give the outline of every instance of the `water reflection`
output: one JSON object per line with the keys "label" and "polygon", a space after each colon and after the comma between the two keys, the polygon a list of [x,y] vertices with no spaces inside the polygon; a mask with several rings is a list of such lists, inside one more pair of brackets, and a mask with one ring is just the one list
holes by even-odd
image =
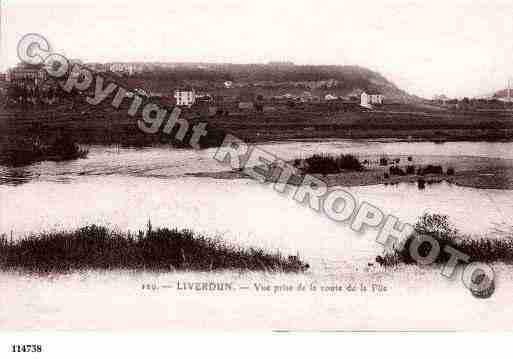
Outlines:
{"label": "water reflection", "polygon": [[[230,242],[281,250],[292,253],[301,250],[311,258],[319,257],[337,259],[359,256],[367,260],[383,249],[375,242],[375,233],[370,230],[360,234],[351,231],[348,225],[337,223],[304,208],[293,201],[279,196],[267,187],[250,180],[235,180],[231,181],[191,177],[161,178],[113,175],[109,176],[84,176],[76,178],[66,184],[39,180],[20,186],[0,186],[0,233],[12,233],[16,239],[26,233],[77,228],[87,224],[99,224],[123,230],[135,231],[146,227],[149,219],[155,227],[189,228],[202,233],[220,236]],[[392,214],[404,222],[413,223],[425,212],[446,214],[457,228],[464,234],[480,234],[492,231],[495,222],[513,225],[513,191],[491,190],[482,190],[443,183],[431,185],[421,192],[415,183],[402,183],[394,186],[379,185],[351,187],[350,192],[359,203],[368,202],[380,209],[386,214]]]}
{"label": "water reflection", "polygon": [[[434,180],[432,179],[428,180],[423,179],[425,178],[420,178],[416,181],[417,187],[420,190],[425,190],[427,185],[428,186],[439,184],[444,184],[451,185],[445,180]],[[397,181],[399,182],[385,182],[382,184],[386,187],[390,186],[393,187],[397,187],[403,184],[406,184],[410,186],[413,186],[413,182],[403,182]]]}

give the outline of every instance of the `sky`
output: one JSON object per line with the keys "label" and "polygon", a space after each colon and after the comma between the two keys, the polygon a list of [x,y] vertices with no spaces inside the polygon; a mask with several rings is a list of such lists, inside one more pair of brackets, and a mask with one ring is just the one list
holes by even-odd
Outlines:
{"label": "sky", "polygon": [[43,34],[49,41],[53,50],[71,58],[79,58],[86,62],[141,61],[261,63],[271,61],[291,61],[297,64],[359,65],[377,71],[401,88],[413,94],[429,98],[436,94],[444,94],[451,97],[478,96],[504,88],[508,77],[513,77],[513,1],[437,1],[413,1],[399,0],[363,1],[327,0],[321,1],[283,0],[236,1],[230,0],[146,0],[142,1],[116,0],[0,0],[2,9],[1,48],[0,71],[17,63],[16,44],[24,34],[33,32]]}

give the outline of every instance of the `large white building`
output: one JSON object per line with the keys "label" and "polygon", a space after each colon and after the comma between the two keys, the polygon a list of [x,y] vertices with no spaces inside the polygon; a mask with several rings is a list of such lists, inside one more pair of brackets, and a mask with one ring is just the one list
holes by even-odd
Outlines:
{"label": "large white building", "polygon": [[191,106],[195,103],[196,99],[196,94],[194,90],[195,89],[176,89],[174,92],[174,97],[176,101],[176,105],[179,106],[186,106],[190,107]]}
{"label": "large white building", "polygon": [[361,106],[363,107],[370,108],[373,106],[371,105],[383,104],[384,97],[382,94],[374,93],[369,93],[363,92],[361,95]]}
{"label": "large white building", "polygon": [[109,69],[111,72],[116,73],[127,74],[131,76],[136,72],[134,64],[128,63],[114,63],[110,64]]}

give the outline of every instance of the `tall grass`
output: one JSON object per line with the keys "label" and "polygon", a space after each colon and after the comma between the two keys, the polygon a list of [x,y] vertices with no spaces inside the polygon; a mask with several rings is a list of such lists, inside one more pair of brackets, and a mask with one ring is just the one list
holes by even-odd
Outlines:
{"label": "tall grass", "polygon": [[[410,253],[410,245],[416,240],[419,235],[428,235],[437,240],[440,245],[441,251],[435,263],[447,263],[452,256],[442,249],[448,245],[469,256],[469,261],[476,261],[488,263],[497,262],[501,262],[513,264],[513,227],[506,231],[497,232],[495,238],[481,238],[477,239],[466,236],[460,234],[449,221],[448,217],[444,215],[427,213],[419,218],[415,226],[415,234],[407,238],[403,245],[396,249],[392,252],[376,258],[376,261],[382,265],[389,266],[396,265],[400,263],[411,264],[417,263],[412,257]],[[419,248],[419,254],[424,257],[431,251],[431,245],[425,241]]]}
{"label": "tall grass", "polygon": [[324,174],[328,174],[339,173],[345,170],[362,171],[364,168],[360,161],[354,155],[346,154],[335,155],[326,153],[322,153],[320,154],[315,154],[304,159],[297,159],[293,161],[297,165],[299,164],[302,170],[307,173]]}
{"label": "tall grass", "polygon": [[16,241],[8,241],[5,235],[0,240],[0,269],[7,270],[11,269],[38,272],[65,272],[74,270],[97,269],[107,270],[114,269],[128,269],[160,271],[177,270],[188,270],[211,271],[227,269],[253,270],[260,271],[265,270],[291,272],[300,272],[309,267],[296,256],[283,257],[280,253],[269,253],[262,249],[252,248],[241,248],[224,244],[215,239],[195,234],[189,230],[183,230],[163,228],[153,229],[149,223],[147,230],[135,233],[115,231],[103,226],[93,225],[86,226],[73,231],[63,231],[30,235]]}

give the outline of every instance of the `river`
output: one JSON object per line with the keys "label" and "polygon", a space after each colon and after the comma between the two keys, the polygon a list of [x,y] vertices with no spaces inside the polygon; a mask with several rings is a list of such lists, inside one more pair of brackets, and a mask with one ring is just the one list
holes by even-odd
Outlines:
{"label": "river", "polygon": [[[225,180],[190,176],[196,172],[223,171],[228,169],[213,159],[214,150],[177,150],[166,147],[142,149],[118,149],[114,147],[92,147],[88,159],[56,163],[46,162],[15,169],[0,168],[3,182],[0,186],[0,232],[16,237],[32,232],[74,228],[91,223],[111,225],[123,230],[143,229],[150,220],[154,226],[187,227],[203,233],[218,235],[232,242],[301,253],[308,258],[346,257],[368,252],[370,261],[379,249],[370,241],[354,240],[358,235],[349,231],[346,225],[338,225],[273,192],[270,187],[263,186],[249,179]],[[407,222],[413,223],[425,211],[447,214],[460,232],[477,235],[489,234],[496,225],[513,225],[513,191],[476,189],[442,183],[429,185],[425,190],[419,190],[416,185],[404,183],[392,186],[378,185],[353,187],[349,189],[359,201],[366,201]],[[290,142],[263,144],[263,148],[286,160],[319,152],[367,154],[450,156],[454,155],[488,157],[513,158],[513,143],[450,143],[446,144],[366,141],[333,141],[329,142]]]}
{"label": "river", "polygon": [[[289,254],[299,253],[312,267],[302,275],[219,273],[76,273],[42,277],[5,273],[0,275],[0,324],[2,328],[19,329],[198,329],[208,322],[211,329],[306,329],[464,329],[509,328],[511,315],[505,314],[513,287],[512,272],[504,265],[494,266],[499,280],[496,293],[486,304],[473,298],[460,282],[441,277],[439,270],[407,267],[385,270],[373,264],[375,256],[383,250],[374,240],[376,233],[371,231],[356,235],[346,224],[338,224],[249,179],[225,180],[187,175],[192,173],[228,170],[213,159],[214,149],[198,151],[166,148],[128,149],[109,147],[92,147],[87,159],[57,163],[45,162],[21,168],[0,168],[0,231],[15,238],[31,232],[76,228],[86,224],[104,224],[124,230],[143,229],[150,220],[154,226],[189,228],[241,246],[252,245]],[[363,186],[347,188],[360,201],[366,201],[412,224],[418,216],[427,211],[447,214],[461,232],[476,235],[489,235],[497,225],[513,225],[513,191],[476,189],[439,182],[420,190],[413,184]],[[318,152],[426,156],[464,156],[513,158],[513,143],[410,143],[386,141],[271,142],[260,146],[286,160]],[[371,294],[348,293],[268,294],[239,291],[230,294],[178,293],[172,289],[149,293],[140,290],[143,283],[169,284],[202,278],[206,280],[223,280],[250,287],[256,282],[282,284],[313,283],[317,285],[378,284],[388,287],[387,292]],[[426,310],[417,310],[420,298],[430,298],[421,302]],[[477,323],[471,319],[476,315],[486,318]]]}

